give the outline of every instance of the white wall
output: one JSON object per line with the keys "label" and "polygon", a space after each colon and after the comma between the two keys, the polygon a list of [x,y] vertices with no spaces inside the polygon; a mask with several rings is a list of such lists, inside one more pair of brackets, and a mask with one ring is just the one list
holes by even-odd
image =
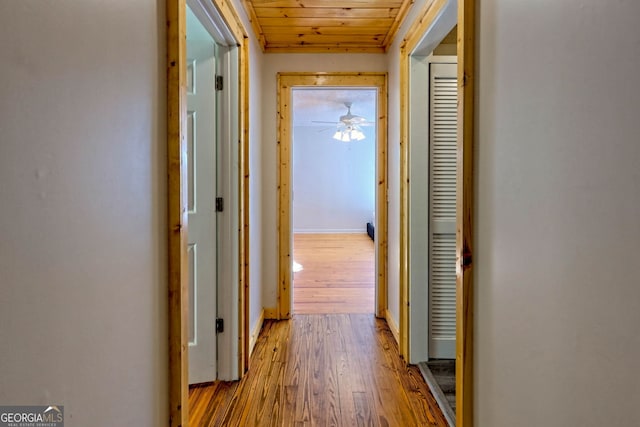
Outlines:
{"label": "white wall", "polygon": [[5,404],[64,404],[67,426],[165,426],[168,414],[166,211],[165,35],[164,3],[150,0],[108,2],[59,0],[54,1],[0,1],[0,181],[0,400]]}
{"label": "white wall", "polygon": [[595,0],[567,0],[560,2],[521,2],[495,0],[482,2],[479,9],[478,130],[476,167],[475,264],[476,313],[475,394],[475,426],[640,426],[640,284],[637,272],[640,236],[640,86],[636,83],[640,61],[639,1],[623,0],[614,3]]}
{"label": "white wall", "polygon": [[344,233],[355,232],[366,233],[366,222],[373,222],[373,213],[375,209],[375,153],[376,139],[374,127],[362,127],[366,138],[360,141],[342,142],[332,138],[334,129],[324,130],[316,126],[295,126],[293,134],[293,173],[293,224],[294,232]]}
{"label": "white wall", "polygon": [[277,243],[278,239],[277,228],[277,190],[276,186],[277,168],[276,158],[277,150],[277,123],[276,119],[277,105],[277,83],[276,78],[278,72],[325,71],[359,71],[382,72],[387,71],[387,60],[386,55],[380,54],[264,54],[263,59],[263,67],[261,99],[255,102],[260,108],[263,123],[262,130],[262,210],[263,242],[262,250],[263,274],[263,306],[269,308],[275,308],[277,301],[277,270],[278,262]]}
{"label": "white wall", "polygon": [[388,314],[396,325],[400,325],[400,301],[399,272],[400,259],[399,255],[400,247],[399,223],[400,219],[400,90],[400,47],[407,30],[423,7],[425,0],[416,0],[409,11],[405,20],[388,51],[389,89],[388,110],[388,179],[389,187],[388,196],[389,200],[388,211],[388,280],[387,284],[388,290]]}
{"label": "white wall", "polygon": [[[263,150],[262,137],[262,114],[260,101],[261,96],[262,60],[263,55],[258,44],[251,38],[249,66],[250,80],[249,88],[250,92],[249,114],[250,124],[249,141],[250,145],[249,154],[249,171],[250,175],[249,192],[250,196],[249,209],[250,238],[249,247],[250,321],[251,332],[255,327],[263,308],[263,286],[264,280],[262,251],[263,247],[263,206],[262,165]],[[247,31],[251,31],[250,25],[245,24]],[[241,10],[239,6],[235,6],[237,11]]]}
{"label": "white wall", "polygon": [[249,192],[250,196],[249,207],[249,325],[251,333],[260,319],[263,306],[263,285],[264,280],[262,252],[263,248],[263,199],[262,176],[262,123],[263,117],[260,99],[262,94],[263,54],[254,36],[253,30],[244,10],[240,0],[233,0],[232,4],[249,36],[249,133]]}

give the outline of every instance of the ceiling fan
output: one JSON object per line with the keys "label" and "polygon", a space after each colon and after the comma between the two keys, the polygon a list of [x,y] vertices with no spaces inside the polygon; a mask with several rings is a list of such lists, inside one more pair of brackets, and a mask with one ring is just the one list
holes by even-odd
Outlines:
{"label": "ceiling fan", "polygon": [[351,113],[352,102],[345,102],[344,104],[347,109],[347,113],[345,115],[341,115],[338,122],[312,121],[315,123],[329,123],[337,125],[337,129],[332,138],[345,142],[348,142],[352,140],[361,140],[365,138],[364,134],[361,130],[360,126],[368,126],[373,124],[373,122],[369,122],[366,118]]}

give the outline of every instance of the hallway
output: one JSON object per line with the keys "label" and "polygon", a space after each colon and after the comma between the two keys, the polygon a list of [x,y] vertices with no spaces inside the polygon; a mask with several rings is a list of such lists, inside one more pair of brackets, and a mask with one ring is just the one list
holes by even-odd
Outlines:
{"label": "hallway", "polygon": [[395,341],[385,322],[367,314],[329,314],[325,315],[296,315],[291,321],[266,321],[252,356],[249,373],[239,382],[229,383],[220,382],[212,385],[191,388],[189,393],[190,425],[195,426],[377,426],[405,427],[416,426],[447,426],[446,422],[417,367],[407,365],[400,359]]}

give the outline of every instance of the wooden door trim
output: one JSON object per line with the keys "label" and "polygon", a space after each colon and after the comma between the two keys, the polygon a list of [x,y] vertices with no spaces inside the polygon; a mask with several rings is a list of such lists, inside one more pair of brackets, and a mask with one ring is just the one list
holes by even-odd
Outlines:
{"label": "wooden door trim", "polygon": [[[460,427],[472,427],[473,423],[473,261],[472,256],[474,184],[473,173],[474,125],[475,67],[475,0],[458,0],[458,37],[457,41],[458,81],[458,146],[456,206],[456,414],[456,425]],[[435,0],[426,4],[407,32],[400,49],[400,126],[401,130],[400,147],[400,335],[400,354],[408,360],[409,352],[409,302],[408,259],[409,237],[408,233],[409,147],[409,72],[410,56],[446,5],[448,0]]]}
{"label": "wooden door trim", "polygon": [[298,72],[280,72],[278,76],[278,153],[277,160],[278,170],[277,185],[278,215],[278,301],[275,315],[279,319],[287,319],[291,317],[292,289],[291,261],[292,253],[291,241],[292,237],[291,222],[291,126],[289,118],[291,117],[291,88],[296,87],[366,87],[378,89],[376,158],[377,188],[376,202],[377,284],[376,316],[384,318],[387,306],[387,134],[387,73],[335,72],[310,73]]}
{"label": "wooden door trim", "polygon": [[[167,38],[167,169],[168,179],[167,190],[168,218],[168,286],[169,350],[169,426],[188,426],[188,273],[187,232],[188,228],[186,142],[187,131],[186,58],[186,0],[167,1],[166,8]],[[249,236],[248,202],[249,198],[248,139],[249,122],[248,107],[248,64],[249,56],[248,37],[235,10],[225,0],[212,0],[214,4],[238,43],[239,69],[239,138],[238,145],[240,166],[238,179],[239,185],[239,266],[240,270],[239,291],[239,376],[248,369],[248,335],[249,276],[248,272]]]}

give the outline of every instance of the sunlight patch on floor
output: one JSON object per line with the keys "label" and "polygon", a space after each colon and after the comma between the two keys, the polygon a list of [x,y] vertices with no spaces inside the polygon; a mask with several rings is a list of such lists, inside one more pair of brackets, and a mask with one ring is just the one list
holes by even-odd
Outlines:
{"label": "sunlight patch on floor", "polygon": [[295,272],[299,272],[303,270],[303,266],[302,265],[298,263],[294,260],[293,263],[292,271]]}

